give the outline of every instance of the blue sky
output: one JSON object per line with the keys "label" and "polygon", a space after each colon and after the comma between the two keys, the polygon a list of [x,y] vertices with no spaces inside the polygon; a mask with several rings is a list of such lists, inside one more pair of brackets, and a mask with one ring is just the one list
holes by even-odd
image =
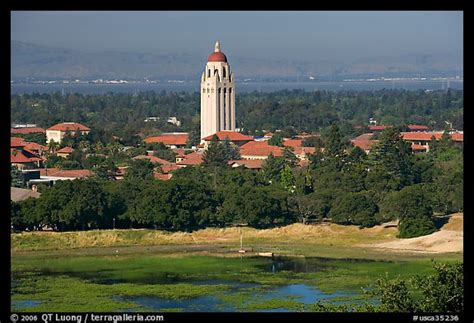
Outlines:
{"label": "blue sky", "polygon": [[327,61],[419,54],[433,54],[440,55],[456,53],[463,51],[463,12],[459,11],[275,11],[107,11],[100,12],[87,11],[12,11],[11,16],[11,38],[15,40],[50,46],[96,51],[112,50],[164,54],[179,54],[206,55],[212,51],[215,40],[220,40],[224,52],[231,57],[286,59],[291,58]]}

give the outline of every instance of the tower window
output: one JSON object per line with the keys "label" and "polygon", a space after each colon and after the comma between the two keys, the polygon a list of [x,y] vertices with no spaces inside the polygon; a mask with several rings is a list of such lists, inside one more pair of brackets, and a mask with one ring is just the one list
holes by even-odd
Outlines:
{"label": "tower window", "polygon": [[208,70],[208,77],[212,76],[211,75],[211,72],[209,68]]}
{"label": "tower window", "polygon": [[227,77],[226,76],[226,70],[224,66],[223,68],[223,78]]}

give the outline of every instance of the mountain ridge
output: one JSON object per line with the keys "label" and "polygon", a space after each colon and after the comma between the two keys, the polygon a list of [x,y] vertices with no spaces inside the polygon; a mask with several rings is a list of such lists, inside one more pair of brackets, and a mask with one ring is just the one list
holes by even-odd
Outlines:
{"label": "mountain ridge", "polygon": [[[199,80],[207,58],[187,53],[165,55],[161,54],[126,51],[90,51],[65,48],[53,47],[12,40],[11,45],[11,71],[12,79],[34,78],[43,79],[95,79],[99,78],[110,79],[124,78],[131,79],[178,79]],[[233,71],[238,71],[236,78],[277,78],[318,77],[318,78],[413,75],[463,75],[463,64],[462,53],[455,53],[448,55],[437,55],[422,53],[391,57],[367,58],[354,60],[350,62],[340,62],[324,60],[297,60],[236,57],[228,56]]]}

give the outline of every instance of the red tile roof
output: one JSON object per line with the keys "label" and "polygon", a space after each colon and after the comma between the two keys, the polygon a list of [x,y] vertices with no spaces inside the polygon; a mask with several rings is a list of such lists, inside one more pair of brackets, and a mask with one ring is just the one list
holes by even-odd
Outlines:
{"label": "red tile roof", "polygon": [[373,126],[368,126],[368,129],[371,131],[381,131],[391,127],[393,126],[380,125],[376,126],[378,125],[371,125]]}
{"label": "red tile roof", "polygon": [[415,151],[425,151],[428,149],[425,146],[416,144],[412,144],[411,147],[412,150]]}
{"label": "red tile roof", "polygon": [[409,130],[413,131],[418,130],[418,131],[421,130],[428,130],[428,126],[420,125],[409,125],[407,126]]}
{"label": "red tile roof", "polygon": [[258,159],[254,160],[232,160],[227,163],[232,166],[234,165],[243,166],[250,169],[261,169],[264,161],[263,159]]}
{"label": "red tile roof", "polygon": [[303,159],[298,162],[298,166],[303,167],[304,167],[310,164],[310,161],[307,159]]}
{"label": "red tile roof", "polygon": [[365,151],[367,151],[371,149],[372,145],[373,145],[379,141],[377,140],[372,140],[373,134],[371,133],[365,133],[351,140],[351,142],[354,147],[358,147]]}
{"label": "red tile roof", "polygon": [[193,153],[186,155],[185,159],[177,163],[177,165],[201,165],[202,163],[202,154],[197,152],[193,152]]}
{"label": "red tile roof", "polygon": [[45,129],[38,127],[24,127],[22,128],[11,128],[11,133],[14,134],[22,134],[39,133],[45,133]]}
{"label": "red tile roof", "polygon": [[42,161],[43,159],[32,152],[24,149],[22,150],[15,149],[11,148],[10,161],[12,163],[20,163],[18,164],[25,163],[31,163],[39,161]]}
{"label": "red tile roof", "polygon": [[308,154],[314,154],[316,151],[316,147],[295,147],[297,148],[293,148],[293,153],[296,155],[301,156],[305,156]]}
{"label": "red tile roof", "polygon": [[455,133],[451,134],[451,139],[454,141],[463,141],[463,133]]}
{"label": "red tile roof", "polygon": [[303,140],[301,139],[284,139],[283,141],[283,145],[286,147],[302,147],[302,144]]}
{"label": "red tile roof", "polygon": [[231,141],[250,141],[254,139],[252,136],[245,135],[238,132],[232,131],[220,131],[216,133],[203,138],[203,140],[208,141],[212,140],[213,136],[217,134],[218,139],[222,141],[226,139],[227,138]]}
{"label": "red tile roof", "polygon": [[[415,141],[430,141],[433,136],[434,136],[436,140],[440,140],[443,134],[443,132],[439,131],[437,132],[403,132],[401,133],[402,137],[404,140]],[[463,133],[460,133],[456,132],[449,135],[451,136],[451,140],[456,141],[463,141]]]}
{"label": "red tile roof", "polygon": [[165,181],[170,180],[173,175],[174,174],[168,174],[154,173],[154,178],[156,179]]}
{"label": "red tile roof", "polygon": [[27,144],[24,140],[23,138],[17,137],[11,137],[11,147],[23,147]]}
{"label": "red tile roof", "polygon": [[90,131],[90,128],[87,127],[81,124],[72,122],[66,122],[64,123],[59,123],[47,129],[48,130],[54,130],[65,131],[70,130],[68,131],[74,132],[78,130],[78,129],[81,131]]}
{"label": "red tile roof", "polygon": [[174,149],[173,152],[175,152],[177,154],[176,157],[184,157],[186,156],[185,151],[184,149]]}
{"label": "red tile roof", "polygon": [[282,147],[274,146],[269,145],[267,141],[250,141],[240,147],[240,152],[241,156],[261,156],[261,157],[270,155],[271,153],[276,157],[283,156],[283,151]]}
{"label": "red tile roof", "polygon": [[161,170],[163,174],[167,174],[171,172],[172,171],[176,170],[180,168],[176,163],[170,163],[168,164],[162,164],[161,166]]}
{"label": "red tile roof", "polygon": [[40,169],[40,175],[43,176],[63,177],[80,178],[87,177],[92,175],[91,171],[86,169],[72,170],[63,170],[56,168],[48,168],[47,171],[43,168]]}
{"label": "red tile roof", "polygon": [[166,145],[186,145],[189,136],[188,133],[181,133],[179,134],[161,134],[163,135],[149,137],[144,140],[147,143],[160,142]]}
{"label": "red tile roof", "polygon": [[57,153],[68,154],[72,153],[75,150],[71,147],[68,146],[64,147],[58,150]]}
{"label": "red tile roof", "polygon": [[29,142],[23,147],[26,149],[33,151],[37,151],[41,150],[43,151],[47,151],[48,149],[47,147],[34,142]]}
{"label": "red tile roof", "polygon": [[434,136],[436,140],[440,139],[443,133],[444,132],[401,132],[401,135],[404,140],[413,140],[430,141],[433,136]]}
{"label": "red tile roof", "polygon": [[156,156],[144,155],[139,155],[137,156],[132,158],[133,160],[146,159],[150,160],[152,163],[156,163],[161,165],[162,164],[168,164],[172,163],[168,161],[157,157]]}

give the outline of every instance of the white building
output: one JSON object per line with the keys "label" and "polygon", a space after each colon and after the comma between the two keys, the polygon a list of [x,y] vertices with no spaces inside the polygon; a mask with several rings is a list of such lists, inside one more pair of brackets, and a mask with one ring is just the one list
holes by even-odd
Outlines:
{"label": "white building", "polygon": [[82,135],[86,135],[90,132],[89,128],[81,124],[72,122],[63,122],[65,123],[60,123],[53,126],[47,129],[46,130],[47,143],[50,143],[52,140],[57,143],[61,143],[61,141],[66,133],[69,132],[72,136],[78,131],[80,131]]}
{"label": "white building", "polygon": [[223,130],[235,131],[235,87],[234,78],[226,57],[221,51],[219,42],[216,42],[214,52],[209,55],[207,64],[201,78],[201,139]]}

